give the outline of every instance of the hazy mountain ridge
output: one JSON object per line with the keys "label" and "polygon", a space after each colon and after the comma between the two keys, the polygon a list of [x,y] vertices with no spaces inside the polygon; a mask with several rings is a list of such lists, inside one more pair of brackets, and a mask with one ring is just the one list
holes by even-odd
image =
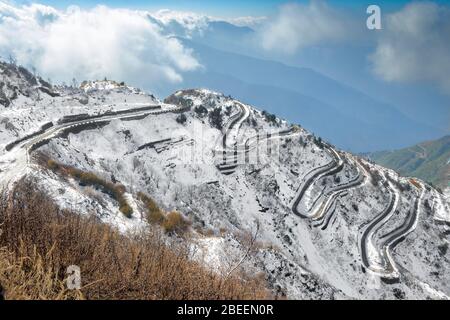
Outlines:
{"label": "hazy mountain ridge", "polygon": [[[184,87],[206,87],[232,95],[241,100],[251,104],[258,105],[272,113],[276,113],[292,122],[296,122],[329,140],[344,149],[356,152],[385,149],[388,144],[392,148],[398,148],[415,142],[419,139],[431,139],[446,133],[441,130],[418,122],[407,117],[391,105],[381,102],[337,81],[327,77],[311,69],[291,67],[278,62],[260,59],[235,53],[218,50],[195,41],[179,38],[186,46],[194,49],[194,54],[205,68],[203,70],[185,73],[183,83]],[[177,89],[176,85],[157,89],[165,95]],[[358,140],[353,139],[355,135],[360,136]]]}
{"label": "hazy mountain ridge", "polygon": [[365,154],[371,159],[381,165],[394,169],[403,175],[416,177],[432,183],[444,189],[450,186],[450,136],[446,136],[439,139],[431,141],[427,141],[404,149],[388,151],[382,151]]}
{"label": "hazy mountain ridge", "polygon": [[[190,231],[199,255],[192,256],[218,272],[228,272],[236,267],[251,273],[261,272],[270,288],[291,298],[321,299],[344,298],[425,298],[444,299],[450,296],[447,249],[449,241],[449,202],[435,190],[418,179],[402,178],[392,171],[340,150],[312,135],[308,131],[225,95],[204,89],[178,91],[162,102],[152,96],[123,85],[93,84],[88,91],[60,86],[58,96],[53,97],[45,93],[35,99],[26,99],[20,94],[7,107],[1,107],[1,128],[0,143],[3,147],[18,139],[26,138],[10,150],[2,149],[0,167],[1,186],[5,192],[23,175],[33,178],[58,206],[69,208],[81,214],[95,214],[100,220],[126,232],[150,227],[138,192],[145,192],[167,211],[176,209],[191,222]],[[133,210],[129,217],[123,214],[117,201],[101,190],[82,184],[74,177],[68,178],[38,161],[42,154],[64,165],[95,174],[106,181],[114,181],[123,185],[122,197]],[[257,236],[258,243],[251,247],[251,254],[240,263],[249,243],[242,240],[248,234]],[[53,125],[39,132],[42,124],[50,121]],[[9,65],[1,68],[17,68]]]}

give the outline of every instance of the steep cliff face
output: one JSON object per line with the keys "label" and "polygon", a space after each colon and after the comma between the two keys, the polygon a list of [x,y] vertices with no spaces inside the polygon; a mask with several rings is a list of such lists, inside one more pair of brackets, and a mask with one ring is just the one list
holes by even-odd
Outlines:
{"label": "steep cliff face", "polygon": [[[126,232],[148,227],[149,221],[141,194],[149,194],[164,211],[178,210],[188,220],[193,250],[192,258],[203,260],[208,267],[225,274],[242,270],[263,276],[274,291],[292,298],[330,299],[335,298],[447,298],[450,294],[449,253],[449,204],[444,196],[419,179],[400,177],[397,173],[335,148],[298,126],[293,126],[275,116],[218,93],[202,89],[178,91],[161,102],[151,96],[123,85],[89,85],[89,90],[60,88],[58,97],[46,96],[46,105],[38,101],[27,107],[37,111],[38,120],[26,116],[23,105],[16,103],[1,113],[16,128],[15,135],[5,127],[0,142],[5,146],[16,139],[24,138],[9,151],[3,150],[0,178],[5,189],[19,176],[25,174],[32,178],[61,206],[69,207],[82,214],[92,214]],[[93,173],[103,179],[123,186],[120,199],[114,198],[103,189],[84,183],[74,175],[61,174],[67,170],[55,170],[41,160],[51,158],[63,166]],[[124,215],[121,200],[131,208],[131,214]],[[38,131],[44,121],[52,121],[52,126]],[[28,138],[30,130],[38,133]],[[78,101],[81,94],[86,98],[82,102]]]}

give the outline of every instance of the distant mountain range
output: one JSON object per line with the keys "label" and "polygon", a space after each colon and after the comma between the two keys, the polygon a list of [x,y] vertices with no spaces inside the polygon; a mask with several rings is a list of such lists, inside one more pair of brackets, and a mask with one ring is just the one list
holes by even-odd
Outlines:
{"label": "distant mountain range", "polygon": [[[397,149],[422,141],[436,139],[449,133],[449,128],[429,119],[436,119],[435,114],[440,114],[439,119],[447,117],[448,113],[441,114],[441,103],[427,99],[429,103],[440,107],[428,108],[430,116],[424,117],[422,113],[413,111],[418,106],[399,106],[370,95],[310,68],[294,67],[272,60],[265,53],[258,49],[258,32],[247,26],[237,26],[227,21],[218,21],[208,17],[176,13],[165,11],[149,17],[154,23],[158,24],[166,35],[178,38],[186,48],[190,48],[203,67],[199,70],[183,74],[182,88],[207,88],[228,94],[248,103],[257,105],[290,121],[298,123],[343,149],[354,152],[371,152],[380,150]],[[158,88],[151,88],[160,96],[165,96],[180,88],[180,83],[171,85],[163,84]],[[408,105],[408,97],[404,97],[403,101]]]}
{"label": "distant mountain range", "polygon": [[413,176],[420,178],[442,188],[450,187],[450,134],[437,140],[424,142],[410,147],[398,150],[377,152],[366,154],[375,162],[383,166],[391,168],[397,171],[402,175]]}
{"label": "distant mountain range", "polygon": [[[229,94],[245,102],[260,106],[270,112],[275,113],[291,121],[296,122],[342,148],[354,152],[373,151],[400,148],[422,140],[434,139],[445,134],[441,129],[431,127],[410,118],[393,106],[370,97],[351,87],[342,84],[311,69],[292,67],[276,62],[223,51],[185,39],[181,39],[185,46],[193,49],[196,56],[204,67],[202,70],[184,74],[183,87],[190,88],[203,87]],[[178,89],[180,84],[158,88],[158,94],[164,96]]]}

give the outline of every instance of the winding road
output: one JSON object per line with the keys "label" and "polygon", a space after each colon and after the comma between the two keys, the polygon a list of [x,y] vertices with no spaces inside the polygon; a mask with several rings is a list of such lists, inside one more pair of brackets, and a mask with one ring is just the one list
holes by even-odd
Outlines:
{"label": "winding road", "polygon": [[[420,196],[415,199],[413,207],[410,211],[405,220],[400,226],[380,237],[382,241],[381,249],[382,259],[384,263],[381,270],[369,265],[368,268],[386,278],[398,278],[400,275],[391,253],[395,246],[405,239],[406,236],[416,228],[418,221],[423,198],[425,191],[425,187],[419,182],[421,193],[420,191]],[[371,261],[366,260],[366,264]]]}
{"label": "winding road", "polygon": [[20,138],[17,143],[13,142],[7,145],[9,147],[5,149],[5,153],[0,158],[0,187],[4,192],[8,192],[12,184],[23,176],[27,171],[29,163],[29,157],[32,151],[43,144],[64,133],[72,130],[81,129],[85,126],[97,125],[118,119],[123,120],[131,120],[145,117],[151,115],[156,115],[173,112],[182,112],[187,108],[174,108],[162,109],[160,105],[154,105],[148,110],[143,110],[142,106],[134,109],[119,110],[112,114],[108,113],[89,116],[83,115],[83,120],[76,120],[76,114],[71,118],[66,116],[63,121],[58,122],[58,124],[49,126],[43,130],[39,130],[37,134],[32,134],[27,138]]}
{"label": "winding road", "polygon": [[310,209],[316,212],[312,217],[313,220],[323,221],[330,207],[335,200],[340,196],[351,188],[355,188],[359,186],[364,182],[365,176],[361,172],[360,166],[356,162],[357,174],[353,178],[349,180],[344,183],[334,186],[325,194],[321,194],[319,198],[322,200],[318,203],[321,203],[318,210]]}
{"label": "winding road", "polygon": [[388,182],[386,186],[390,195],[390,200],[388,206],[370,223],[361,230],[360,247],[362,264],[366,268],[384,278],[391,279],[396,279],[400,277],[400,274],[391,253],[395,246],[405,239],[406,236],[416,228],[419,218],[425,191],[425,187],[421,182],[417,182],[416,188],[420,189],[420,194],[415,200],[413,205],[402,224],[393,230],[379,237],[381,241],[380,250],[378,250],[373,243],[373,237],[376,232],[391,219],[396,209],[399,205],[399,193],[393,184],[385,179]]}
{"label": "winding road", "polygon": [[227,175],[232,174],[235,170],[238,164],[237,138],[239,130],[245,120],[249,117],[250,113],[250,109],[242,103],[236,102],[240,109],[241,110],[229,118],[222,131],[221,146],[222,159],[220,163],[216,165],[223,175]]}
{"label": "winding road", "polygon": [[[252,150],[258,149],[256,157],[255,162],[259,162],[259,144],[264,141],[268,141],[278,139],[285,137],[289,137],[297,135],[297,129],[294,127],[290,127],[292,128],[282,130],[276,133],[272,133],[258,134],[249,138],[242,144],[236,145],[232,152],[227,153],[226,163],[230,163],[234,166],[230,167],[225,167],[226,171],[223,171],[223,167],[219,167],[219,170],[222,169],[222,173],[227,174],[233,173],[239,164],[248,164],[252,163],[252,159],[250,159],[250,154]],[[268,147],[267,153],[270,154],[270,151]]]}
{"label": "winding road", "polygon": [[[383,264],[382,266],[384,260],[383,257],[379,255],[377,250],[373,243],[373,236],[381,227],[383,225],[388,221],[393,214],[398,202],[398,195],[396,190],[391,186],[390,182],[387,181],[386,177],[384,177],[386,185],[387,190],[389,194],[389,201],[388,205],[384,208],[382,212],[375,217],[369,224],[363,227],[361,231],[360,246],[361,260],[364,267],[374,272],[378,273],[382,273],[384,269]],[[383,260],[376,262],[376,258]]]}
{"label": "winding road", "polygon": [[[417,182],[414,187],[421,190],[420,196],[415,199],[413,207],[402,224],[379,238],[382,244],[377,247],[374,243],[374,236],[393,216],[400,204],[400,193],[388,177],[383,173],[384,185],[389,196],[388,205],[374,219],[360,229],[359,243],[362,266],[383,278],[390,279],[397,279],[400,275],[391,253],[395,246],[416,228],[425,191],[424,184]],[[357,169],[357,174],[349,180],[341,184],[333,186],[325,193],[323,187],[310,206],[303,203],[303,211],[299,210],[300,204],[304,201],[305,195],[316,182],[321,178],[335,174],[343,169],[343,162],[340,155],[327,145],[327,152],[333,159],[325,165],[315,168],[305,175],[293,201],[292,212],[302,218],[307,218],[317,222],[313,227],[319,227],[323,230],[327,229],[330,222],[335,216],[337,198],[347,194],[350,189],[358,187],[365,183],[369,174],[364,167],[358,161],[354,161]]]}
{"label": "winding road", "polygon": [[331,175],[340,171],[343,167],[343,162],[341,158],[337,152],[333,149],[327,146],[325,150],[332,157],[331,161],[324,165],[316,168],[312,170],[304,177],[295,197],[292,206],[292,212],[296,215],[302,218],[312,218],[312,215],[307,212],[299,212],[298,207],[303,199],[306,192],[311,186],[316,181],[321,178],[325,176]]}

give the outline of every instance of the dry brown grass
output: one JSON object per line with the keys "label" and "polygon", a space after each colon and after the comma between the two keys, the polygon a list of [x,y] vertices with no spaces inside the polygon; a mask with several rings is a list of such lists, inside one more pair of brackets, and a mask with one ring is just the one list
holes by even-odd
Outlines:
{"label": "dry brown grass", "polygon": [[[156,231],[132,237],[122,235],[110,227],[96,220],[58,209],[55,204],[42,194],[36,191],[32,184],[22,181],[10,194],[9,198],[2,201],[0,211],[0,284],[4,287],[6,299],[246,299],[267,298],[267,292],[261,280],[255,279],[230,278],[224,279],[189,259],[185,245],[167,244],[160,232]],[[80,291],[68,291],[63,280],[67,277],[66,271],[69,264],[81,267],[82,287]]]}
{"label": "dry brown grass", "polygon": [[80,291],[76,290],[67,290],[66,286],[64,281],[56,277],[54,272],[48,264],[44,264],[44,258],[35,252],[32,256],[25,255],[17,254],[7,251],[6,248],[0,248],[0,283],[5,286],[6,298],[12,300],[20,299],[35,300],[50,300],[73,299],[82,299],[83,297]]}
{"label": "dry brown grass", "polygon": [[152,224],[155,224],[160,225],[164,222],[165,218],[165,214],[163,210],[159,208],[159,207],[153,199],[149,196],[142,192],[138,192],[137,195],[139,200],[141,200],[145,206],[146,212],[147,221]]}
{"label": "dry brown grass", "polygon": [[37,161],[43,166],[63,176],[70,176],[77,180],[81,185],[94,187],[109,195],[110,196],[119,203],[119,210],[128,218],[132,218],[133,210],[127,201],[124,195],[127,189],[121,184],[111,182],[104,179],[92,172],[87,172],[74,167],[59,163],[43,154],[39,154],[37,157]]}
{"label": "dry brown grass", "polygon": [[138,197],[143,203],[147,212],[146,215],[149,223],[161,226],[163,230],[167,233],[176,233],[179,235],[183,235],[188,229],[190,225],[190,222],[184,218],[182,214],[176,211],[173,211],[166,213],[161,209],[151,197],[142,192],[138,192]]}
{"label": "dry brown grass", "polygon": [[183,217],[180,212],[174,211],[172,211],[167,214],[166,218],[162,224],[163,229],[167,233],[171,233],[175,232],[179,234],[183,234],[187,229],[189,226],[189,222],[183,218]]}

